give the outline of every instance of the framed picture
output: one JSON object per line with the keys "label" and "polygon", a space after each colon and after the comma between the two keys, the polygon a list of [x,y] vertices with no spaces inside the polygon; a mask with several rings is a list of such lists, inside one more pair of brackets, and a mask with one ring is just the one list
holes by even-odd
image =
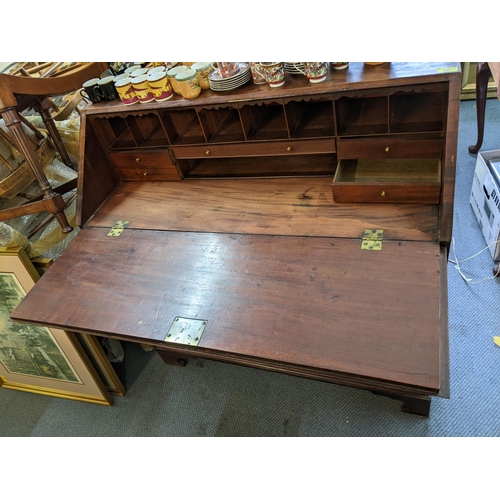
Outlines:
{"label": "framed picture", "polygon": [[9,319],[12,312],[34,285],[40,276],[22,248],[11,249],[0,248],[0,387],[105,405],[112,405],[112,399],[84,350],[73,333],[61,330],[14,322]]}

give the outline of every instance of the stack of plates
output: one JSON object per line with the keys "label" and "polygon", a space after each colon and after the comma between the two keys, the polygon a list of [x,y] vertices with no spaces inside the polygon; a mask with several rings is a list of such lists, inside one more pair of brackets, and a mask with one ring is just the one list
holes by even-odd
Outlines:
{"label": "stack of plates", "polygon": [[302,63],[300,62],[285,62],[285,71],[290,74],[299,74],[303,75],[305,73],[301,73],[301,71],[304,72],[304,67]]}
{"label": "stack of plates", "polygon": [[210,84],[210,88],[215,91],[223,91],[232,90],[243,85],[251,80],[251,70],[249,64],[244,62],[237,62],[236,65],[238,69],[237,73],[235,75],[228,77],[222,77],[220,73],[216,70],[209,74],[208,77]]}

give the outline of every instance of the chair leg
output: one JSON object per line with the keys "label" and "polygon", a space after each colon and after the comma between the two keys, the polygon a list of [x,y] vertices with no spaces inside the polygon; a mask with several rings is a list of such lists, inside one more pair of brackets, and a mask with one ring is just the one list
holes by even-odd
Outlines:
{"label": "chair leg", "polygon": [[73,229],[69,223],[64,212],[66,205],[61,195],[53,191],[51,186],[43,170],[38,163],[35,156],[34,150],[25,132],[21,121],[14,107],[2,110],[2,116],[7,127],[12,134],[17,148],[29,164],[35,176],[39,186],[43,194],[43,201],[47,211],[53,214],[61,226],[63,233],[70,233]]}
{"label": "chair leg", "polygon": [[487,63],[478,63],[476,77],[476,97],[477,119],[477,123],[478,137],[476,145],[468,147],[468,149],[471,154],[477,154],[483,142],[484,132],[485,113],[488,81],[491,75],[491,71]]}
{"label": "chair leg", "polygon": [[62,140],[49,110],[51,106],[49,99],[45,99],[41,102],[34,106],[35,110],[39,113],[48,131],[50,136],[54,143],[60,155],[63,162],[68,166],[74,169],[73,164],[62,141]]}

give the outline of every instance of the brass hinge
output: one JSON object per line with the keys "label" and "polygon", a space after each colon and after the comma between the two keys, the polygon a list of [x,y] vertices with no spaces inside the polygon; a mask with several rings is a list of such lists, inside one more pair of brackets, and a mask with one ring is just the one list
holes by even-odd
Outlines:
{"label": "brass hinge", "polygon": [[366,250],[382,250],[383,230],[374,229],[364,230],[363,234],[362,241],[361,249]]}
{"label": "brass hinge", "polygon": [[176,317],[173,322],[163,342],[169,342],[193,346],[198,346],[208,321],[189,318]]}
{"label": "brass hinge", "polygon": [[456,66],[451,66],[453,67],[440,67],[436,69],[436,72],[439,73],[452,73],[460,71],[458,70],[460,69]]}
{"label": "brass hinge", "polygon": [[108,233],[107,236],[112,236],[116,237],[120,235],[127,226],[128,225],[130,221],[117,221],[115,224]]}

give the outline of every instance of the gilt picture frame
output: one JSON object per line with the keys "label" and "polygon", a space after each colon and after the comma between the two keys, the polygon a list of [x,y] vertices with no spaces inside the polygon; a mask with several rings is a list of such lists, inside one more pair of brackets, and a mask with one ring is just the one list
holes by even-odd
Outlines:
{"label": "gilt picture frame", "polygon": [[30,259],[22,248],[6,248],[0,247],[0,388],[11,389],[110,406],[113,400],[74,333],[61,330],[10,321],[10,315],[40,277]]}
{"label": "gilt picture frame", "polygon": [[103,382],[109,393],[119,396],[126,396],[126,390],[108,358],[97,337],[89,334],[76,333],[77,337]]}

